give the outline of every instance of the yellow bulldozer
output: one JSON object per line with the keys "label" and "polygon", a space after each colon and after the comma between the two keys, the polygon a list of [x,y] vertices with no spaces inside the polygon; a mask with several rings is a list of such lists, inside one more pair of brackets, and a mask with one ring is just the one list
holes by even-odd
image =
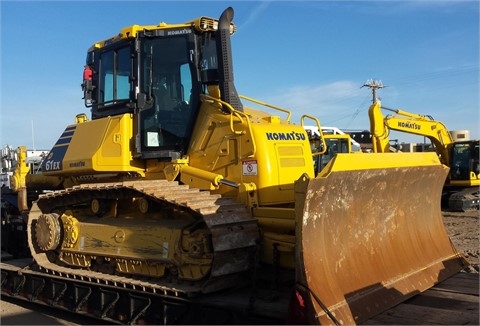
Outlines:
{"label": "yellow bulldozer", "polygon": [[[298,125],[292,122],[289,110],[239,95],[234,85],[231,37],[237,29],[233,22],[233,8],[227,8],[218,19],[202,17],[181,24],[131,25],[110,38],[94,43],[88,51],[82,86],[86,106],[91,109],[91,116],[77,114],[75,123],[67,126],[43,162],[41,176],[46,192],[33,202],[20,201],[21,209],[28,213],[28,242],[33,257],[42,272],[84,280],[95,279],[99,282],[117,282],[154,288],[159,292],[201,296],[254,282],[259,289],[264,285],[259,277],[271,280],[278,276],[290,285],[292,299],[287,321],[300,323],[341,324],[360,323],[456,273],[466,264],[452,245],[443,224],[440,208],[441,189],[448,172],[435,153],[375,153],[369,154],[337,153],[320,172],[314,173],[314,156],[304,124],[313,120],[321,132],[320,122],[314,117],[303,114]],[[28,171],[19,169],[14,183],[21,199],[36,184],[33,177],[26,178]],[[326,152],[325,142],[320,132],[317,155]]]}

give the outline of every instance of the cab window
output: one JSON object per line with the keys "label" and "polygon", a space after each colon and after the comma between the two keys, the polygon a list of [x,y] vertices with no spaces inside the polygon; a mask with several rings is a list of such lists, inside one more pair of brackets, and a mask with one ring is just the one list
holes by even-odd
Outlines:
{"label": "cab window", "polygon": [[130,84],[130,50],[127,46],[123,48],[108,51],[101,54],[100,61],[100,65],[99,102],[105,105],[111,105],[123,100],[129,100]]}

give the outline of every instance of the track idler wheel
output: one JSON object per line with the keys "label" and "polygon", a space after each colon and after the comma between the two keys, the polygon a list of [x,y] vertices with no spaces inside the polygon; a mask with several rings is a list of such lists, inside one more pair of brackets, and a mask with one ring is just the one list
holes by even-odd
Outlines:
{"label": "track idler wheel", "polygon": [[58,214],[53,213],[51,214],[43,214],[39,217],[35,226],[35,234],[36,242],[39,248],[43,251],[55,250],[59,246],[61,237],[61,227]]}

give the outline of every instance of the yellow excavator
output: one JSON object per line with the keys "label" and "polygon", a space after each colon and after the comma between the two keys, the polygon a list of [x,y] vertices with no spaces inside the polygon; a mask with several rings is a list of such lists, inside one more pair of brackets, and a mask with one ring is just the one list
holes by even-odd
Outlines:
{"label": "yellow excavator", "polygon": [[[412,113],[398,109],[390,109],[382,106],[378,99],[369,107],[373,151],[381,153],[389,152],[389,132],[392,130],[424,136],[430,140],[442,163],[451,169],[445,182],[442,195],[444,204],[449,210],[456,211],[478,210],[480,202],[480,175],[479,156],[480,139],[454,141],[446,126],[442,122],[434,120],[431,116]],[[386,116],[382,114],[382,109],[393,113]]]}
{"label": "yellow excavator", "polygon": [[[19,203],[28,215],[28,243],[33,257],[41,272],[89,283],[110,284],[165,295],[203,296],[254,282],[257,291],[263,286],[287,283],[292,294],[291,309],[284,310],[289,322],[321,324],[349,324],[360,323],[457,273],[467,263],[452,245],[444,227],[440,207],[441,190],[448,171],[435,153],[377,153],[369,154],[337,153],[319,173],[314,173],[314,156],[325,153],[326,148],[319,121],[314,116],[302,115],[299,125],[292,122],[289,110],[239,95],[234,87],[231,35],[235,33],[232,8],[227,8],[218,19],[202,17],[181,24],[131,25],[110,38],[94,43],[88,51],[82,85],[86,107],[91,108],[91,119],[84,114],[77,115],[75,123],[67,126],[42,164],[42,183],[51,185],[35,202]],[[27,169],[19,170],[14,183],[21,199],[35,183]],[[314,153],[303,125],[314,120],[320,132],[318,150]],[[250,101],[264,110],[245,106]]]}

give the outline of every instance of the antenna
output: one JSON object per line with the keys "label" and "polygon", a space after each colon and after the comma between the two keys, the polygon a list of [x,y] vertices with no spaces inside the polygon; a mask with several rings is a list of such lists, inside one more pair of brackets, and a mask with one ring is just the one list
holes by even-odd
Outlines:
{"label": "antenna", "polygon": [[34,124],[32,119],[31,123],[32,129],[32,141],[33,149],[35,152],[35,147],[34,132]]}
{"label": "antenna", "polygon": [[382,82],[380,80],[368,79],[361,88],[364,87],[368,87],[372,89],[372,103],[375,103],[377,100],[376,94],[376,90],[379,89],[386,87],[388,86],[384,86]]}

